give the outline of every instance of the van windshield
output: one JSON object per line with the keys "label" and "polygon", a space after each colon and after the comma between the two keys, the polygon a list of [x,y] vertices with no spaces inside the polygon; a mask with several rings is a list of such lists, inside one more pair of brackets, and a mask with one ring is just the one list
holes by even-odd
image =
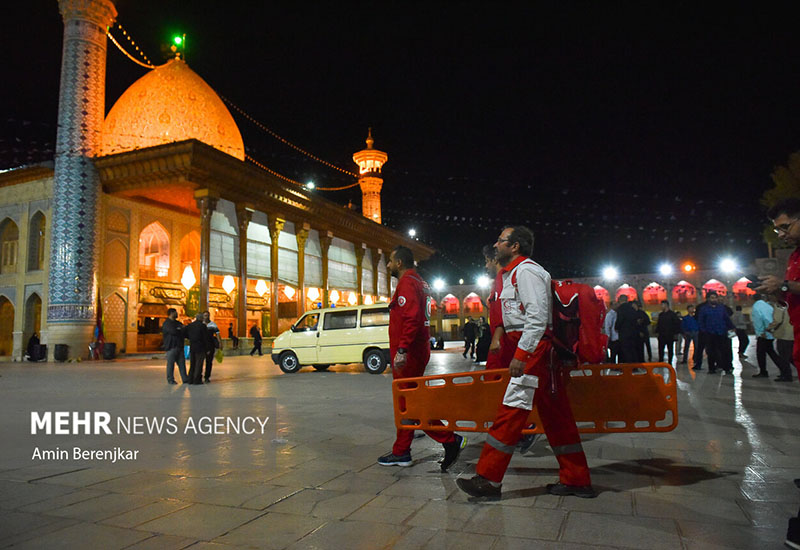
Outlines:
{"label": "van windshield", "polygon": [[294,325],[293,329],[295,332],[308,331],[316,331],[319,320],[319,313],[309,313],[303,317]]}

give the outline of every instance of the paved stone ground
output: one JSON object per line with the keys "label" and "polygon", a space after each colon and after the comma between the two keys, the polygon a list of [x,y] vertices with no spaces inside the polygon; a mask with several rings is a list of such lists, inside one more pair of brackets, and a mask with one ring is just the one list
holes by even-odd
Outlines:
{"label": "paved stone ground", "polygon": [[[800,385],[751,378],[753,348],[747,360],[736,360],[735,376],[707,375],[679,366],[680,427],[666,434],[620,434],[585,437],[584,443],[599,498],[591,500],[545,495],[543,486],[557,477],[557,464],[543,440],[534,447],[530,456],[515,456],[504,484],[504,498],[496,503],[472,503],[456,487],[455,478],[473,473],[484,436],[474,436],[451,473],[439,474],[440,447],[426,438],[415,440],[413,468],[384,468],[374,460],[389,449],[393,438],[389,375],[371,376],[355,365],[333,367],[326,373],[309,369],[285,376],[267,358],[231,357],[216,368],[212,384],[202,387],[165,385],[162,362],[152,360],[65,364],[0,364],[0,435],[0,547],[27,548],[176,549],[283,548],[298,549],[537,548],[781,548],[788,517],[797,513],[800,493],[791,480],[800,477]],[[51,410],[68,402],[74,410],[113,410],[118,403],[148,404],[140,414],[169,415],[177,412],[230,413],[229,404],[247,399],[274,404],[275,432],[261,449],[247,438],[220,436],[201,438],[142,436],[132,441],[145,453],[158,452],[163,459],[121,464],[69,462],[47,463],[19,457],[19,431],[27,429],[30,410]],[[429,372],[469,371],[470,363],[455,352],[435,353]]]}

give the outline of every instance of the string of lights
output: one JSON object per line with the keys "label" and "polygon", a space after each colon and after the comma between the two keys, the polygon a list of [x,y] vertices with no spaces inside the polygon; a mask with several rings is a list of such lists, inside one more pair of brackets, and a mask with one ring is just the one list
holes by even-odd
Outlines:
{"label": "string of lights", "polygon": [[127,57],[132,61],[138,65],[148,69],[152,69],[156,67],[151,64],[147,64],[138,60],[125,50],[113,36],[108,30],[107,32],[107,36],[118,49]]}
{"label": "string of lights", "polygon": [[146,55],[136,44],[132,38],[117,20],[115,24],[126,38],[127,38],[130,44],[131,44],[144,60],[151,68],[155,66]]}
{"label": "string of lights", "polygon": [[359,177],[356,173],[344,169],[326,161],[318,157],[287,140],[254,118],[238,106],[224,96],[219,94],[222,100],[246,119],[263,131],[290,147],[316,161],[328,167],[353,177]]}
{"label": "string of lights", "polygon": [[355,183],[344,186],[338,187],[315,187],[316,190],[327,191],[337,191],[349,189],[359,185],[359,182],[355,182]]}
{"label": "string of lights", "polygon": [[246,160],[250,162],[256,166],[277,177],[287,182],[297,185],[301,187],[306,187],[299,182],[285,176],[269,168],[263,164],[259,162],[249,155],[247,153],[245,156]]}

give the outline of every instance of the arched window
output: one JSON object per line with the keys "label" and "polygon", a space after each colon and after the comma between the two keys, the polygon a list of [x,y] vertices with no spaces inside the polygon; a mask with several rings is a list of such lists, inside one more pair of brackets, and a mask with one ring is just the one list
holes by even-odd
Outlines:
{"label": "arched window", "polygon": [[609,292],[603,287],[599,285],[594,286],[594,291],[597,298],[604,302],[607,309],[610,305],[611,299]]}
{"label": "arched window", "polygon": [[443,307],[445,316],[458,316],[460,307],[460,302],[453,294],[449,294],[442,299],[442,307]]}
{"label": "arched window", "polygon": [[157,222],[153,222],[144,228],[140,234],[139,241],[139,273],[141,278],[152,278],[164,279],[168,277],[170,264],[170,243],[168,234],[162,225]]}
{"label": "arched window", "polygon": [[0,273],[12,273],[16,272],[18,249],[19,230],[15,222],[7,217],[0,225],[0,241],[2,248],[0,252]]}
{"label": "arched window", "polygon": [[652,282],[644,288],[642,293],[644,302],[650,305],[658,305],[663,301],[667,300],[667,292],[665,288],[656,282]]}
{"label": "arched window", "polygon": [[703,285],[704,296],[707,296],[708,292],[714,290],[721,297],[727,296],[727,288],[724,284],[719,281],[715,279],[711,279]]}
{"label": "arched window", "polygon": [[638,294],[634,288],[627,284],[622,284],[618,289],[615,294],[615,300],[618,301],[621,295],[626,295],[630,301],[634,301],[638,298]]}
{"label": "arched window", "polygon": [[734,299],[740,301],[749,299],[756,295],[756,291],[752,289],[747,286],[751,282],[747,277],[742,277],[732,285],[732,290],[734,294]]}
{"label": "arched window", "polygon": [[45,216],[38,210],[30,220],[28,242],[28,264],[27,268],[29,271],[42,270],[44,266],[45,248],[45,227],[46,229]]}
{"label": "arched window", "polygon": [[464,299],[464,314],[469,315],[480,314],[483,310],[483,306],[480,297],[475,293],[469,293]]}
{"label": "arched window", "polygon": [[689,303],[695,303],[697,296],[697,292],[695,287],[687,281],[681,280],[677,284],[672,291],[672,299],[674,303],[684,304]]}

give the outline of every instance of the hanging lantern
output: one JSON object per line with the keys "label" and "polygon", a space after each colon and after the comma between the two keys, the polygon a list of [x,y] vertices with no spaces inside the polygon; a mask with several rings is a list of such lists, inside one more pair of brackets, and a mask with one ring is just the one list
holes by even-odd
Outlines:
{"label": "hanging lantern", "polygon": [[308,289],[307,294],[309,300],[314,301],[318,300],[318,299],[320,295],[319,289],[315,287],[313,287]]}
{"label": "hanging lantern", "polygon": [[236,288],[236,284],[232,276],[227,275],[223,278],[222,287],[228,295]]}
{"label": "hanging lantern", "polygon": [[291,299],[294,297],[295,293],[295,289],[292,287],[288,285],[284,287],[284,294],[285,294],[287,298]]}
{"label": "hanging lantern", "polygon": [[339,300],[339,295],[338,291],[334,289],[330,293],[330,301],[333,303],[337,303]]}
{"label": "hanging lantern", "polygon": [[367,305],[372,305],[373,303],[373,299],[371,295],[368,295],[364,297],[364,304]]}
{"label": "hanging lantern", "polygon": [[192,268],[189,264],[185,269],[183,273],[180,282],[188,292],[196,283],[196,278]]}
{"label": "hanging lantern", "polygon": [[268,291],[268,287],[267,283],[263,280],[258,280],[255,286],[255,289],[259,297],[263,297],[264,294]]}
{"label": "hanging lantern", "polygon": [[350,292],[348,299],[348,303],[352,306],[357,304],[357,297],[355,292]]}

